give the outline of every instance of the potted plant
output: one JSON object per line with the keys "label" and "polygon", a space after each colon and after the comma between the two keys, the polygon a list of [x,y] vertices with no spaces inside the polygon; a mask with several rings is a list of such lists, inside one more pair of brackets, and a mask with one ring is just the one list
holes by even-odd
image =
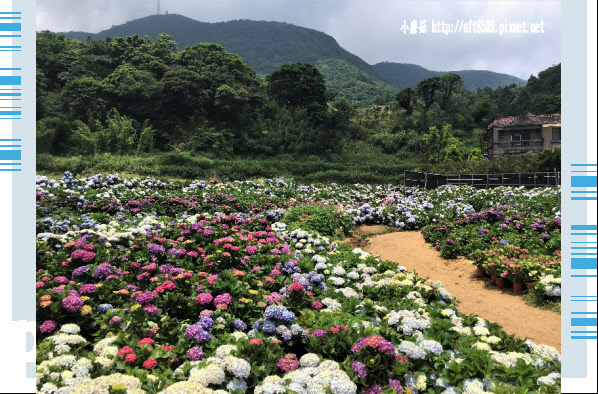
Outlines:
{"label": "potted plant", "polygon": [[526,284],[528,280],[529,276],[529,266],[526,260],[518,261],[513,264],[510,272],[509,273],[509,279],[512,281],[515,294],[519,294],[523,292],[526,288]]}

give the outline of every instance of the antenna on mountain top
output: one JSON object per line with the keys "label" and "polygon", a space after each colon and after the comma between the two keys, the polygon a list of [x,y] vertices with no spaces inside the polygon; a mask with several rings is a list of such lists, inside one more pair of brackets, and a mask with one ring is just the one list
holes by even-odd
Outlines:
{"label": "antenna on mountain top", "polygon": [[157,15],[160,15],[160,0],[157,0]]}

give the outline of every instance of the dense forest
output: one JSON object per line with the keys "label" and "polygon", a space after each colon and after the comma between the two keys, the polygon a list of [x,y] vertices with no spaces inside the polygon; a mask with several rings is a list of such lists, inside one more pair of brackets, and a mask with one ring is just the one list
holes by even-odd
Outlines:
{"label": "dense forest", "polygon": [[[241,20],[213,23],[201,22],[181,15],[170,14],[166,15],[154,15],[130,21],[97,33],[74,32],[60,33],[69,38],[84,41],[89,37],[95,40],[118,37],[125,37],[137,34],[142,37],[149,36],[153,41],[163,32],[169,33],[181,48],[201,42],[222,44],[227,52],[236,53],[261,76],[269,74],[284,64],[301,63],[309,63],[317,67],[324,76],[328,87],[335,90],[339,97],[344,97],[352,103],[362,106],[379,105],[389,102],[389,92],[407,87],[414,88],[421,80],[449,73],[428,70],[416,65],[392,63],[380,63],[373,66],[341,47],[334,38],[320,31],[280,22]],[[464,84],[463,88],[475,92],[477,88],[505,86],[513,84],[524,85],[525,81],[509,75],[480,70],[467,70],[465,71],[453,71],[462,77]]]}
{"label": "dense forest", "polygon": [[[37,34],[37,140],[38,168],[52,171],[70,163],[68,157],[95,157],[94,160],[79,159],[81,163],[103,162],[99,155],[155,157],[168,154],[164,169],[171,165],[175,175],[193,176],[192,167],[208,169],[217,160],[270,160],[280,156],[279,164],[294,163],[293,172],[302,165],[304,172],[321,169],[333,178],[340,171],[351,171],[358,177],[367,173],[375,180],[398,175],[403,169],[440,163],[480,160],[479,139],[488,124],[497,117],[516,114],[560,112],[560,64],[529,78],[525,87],[515,85],[466,91],[460,76],[452,73],[423,80],[415,87],[393,92],[372,78],[362,78],[356,86],[341,77],[360,78],[354,65],[338,60],[283,65],[262,78],[237,54],[228,52],[220,44],[200,43],[179,49],[172,36],[162,34],[154,40],[136,35],[121,38],[79,41],[45,31]],[[353,90],[353,101],[360,102],[364,89],[378,89],[383,106],[360,108],[333,90],[335,86]],[[342,74],[331,71],[330,66],[343,69]],[[227,162],[225,168],[215,172],[231,172]],[[252,175],[263,175],[259,168],[252,171]],[[188,164],[187,172],[176,173]],[[431,146],[437,155],[431,160]],[[325,83],[324,74],[334,83]],[[320,164],[309,167],[309,161]]]}

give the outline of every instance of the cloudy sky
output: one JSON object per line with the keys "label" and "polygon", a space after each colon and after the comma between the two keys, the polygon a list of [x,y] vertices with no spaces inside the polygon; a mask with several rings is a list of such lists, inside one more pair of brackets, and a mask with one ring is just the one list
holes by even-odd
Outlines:
{"label": "cloudy sky", "polygon": [[[341,46],[371,64],[384,61],[418,64],[429,69],[441,71],[472,69],[484,69],[511,74],[526,79],[531,75],[561,61],[560,28],[560,0],[512,0],[502,1],[480,0],[214,0],[160,0],[162,12],[176,13],[205,22],[216,22],[240,19],[279,21],[320,30],[334,37]],[[157,13],[157,0],[37,0],[37,30],[97,32],[128,21]],[[462,32],[452,34],[432,33],[432,22],[442,21],[456,25],[462,19],[466,25],[471,20],[493,20],[498,31],[502,25],[525,22],[529,31],[531,23],[543,23],[543,33],[467,34]],[[409,25],[414,21],[426,21],[427,33],[403,34],[402,26]]]}

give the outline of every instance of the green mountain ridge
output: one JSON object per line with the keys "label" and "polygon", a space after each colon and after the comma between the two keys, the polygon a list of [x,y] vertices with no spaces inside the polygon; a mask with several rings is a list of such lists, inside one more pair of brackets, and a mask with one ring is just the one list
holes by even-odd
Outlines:
{"label": "green mountain ridge", "polygon": [[461,76],[464,83],[463,89],[473,91],[487,87],[494,89],[498,87],[510,86],[511,84],[515,84],[519,86],[524,86],[526,81],[511,75],[485,70],[436,71],[429,70],[419,65],[403,63],[381,62],[372,66],[381,75],[392,81],[391,85],[396,89],[401,90],[408,87],[415,88],[419,82],[425,79],[450,73],[455,73]]}
{"label": "green mountain ridge", "polygon": [[181,15],[171,14],[167,15],[154,15],[130,21],[95,34],[82,32],[59,33],[70,39],[86,40],[89,35],[92,39],[99,39],[131,36],[135,34],[142,36],[148,35],[153,41],[161,33],[171,34],[181,49],[199,42],[211,42],[223,45],[228,52],[238,53],[246,63],[253,67],[258,74],[268,74],[285,64],[300,62],[315,63],[320,60],[335,58],[347,61],[374,79],[383,80],[370,65],[357,56],[350,53],[341,47],[333,37],[319,31],[282,22],[275,22],[240,20],[212,23],[202,22]]}
{"label": "green mountain ridge", "polygon": [[[314,64],[326,78],[327,86],[352,103],[363,106],[375,105],[390,101],[395,89],[399,90],[405,87],[414,87],[424,79],[446,73],[428,70],[420,66],[397,63],[379,63],[373,66],[342,48],[332,36],[316,30],[282,22],[240,20],[212,23],[202,22],[177,14],[167,15],[154,15],[130,21],[98,33],[74,32],[59,33],[67,38],[84,41],[90,37],[94,40],[138,35],[142,37],[147,36],[154,40],[162,33],[171,34],[181,50],[187,46],[202,42],[211,42],[223,45],[227,52],[237,53],[260,75],[266,75],[276,70],[284,64],[301,62]],[[496,73],[489,71],[467,70],[457,72],[463,79],[465,89],[474,91],[478,88],[504,86],[514,83],[525,84],[523,80],[509,75]]]}

